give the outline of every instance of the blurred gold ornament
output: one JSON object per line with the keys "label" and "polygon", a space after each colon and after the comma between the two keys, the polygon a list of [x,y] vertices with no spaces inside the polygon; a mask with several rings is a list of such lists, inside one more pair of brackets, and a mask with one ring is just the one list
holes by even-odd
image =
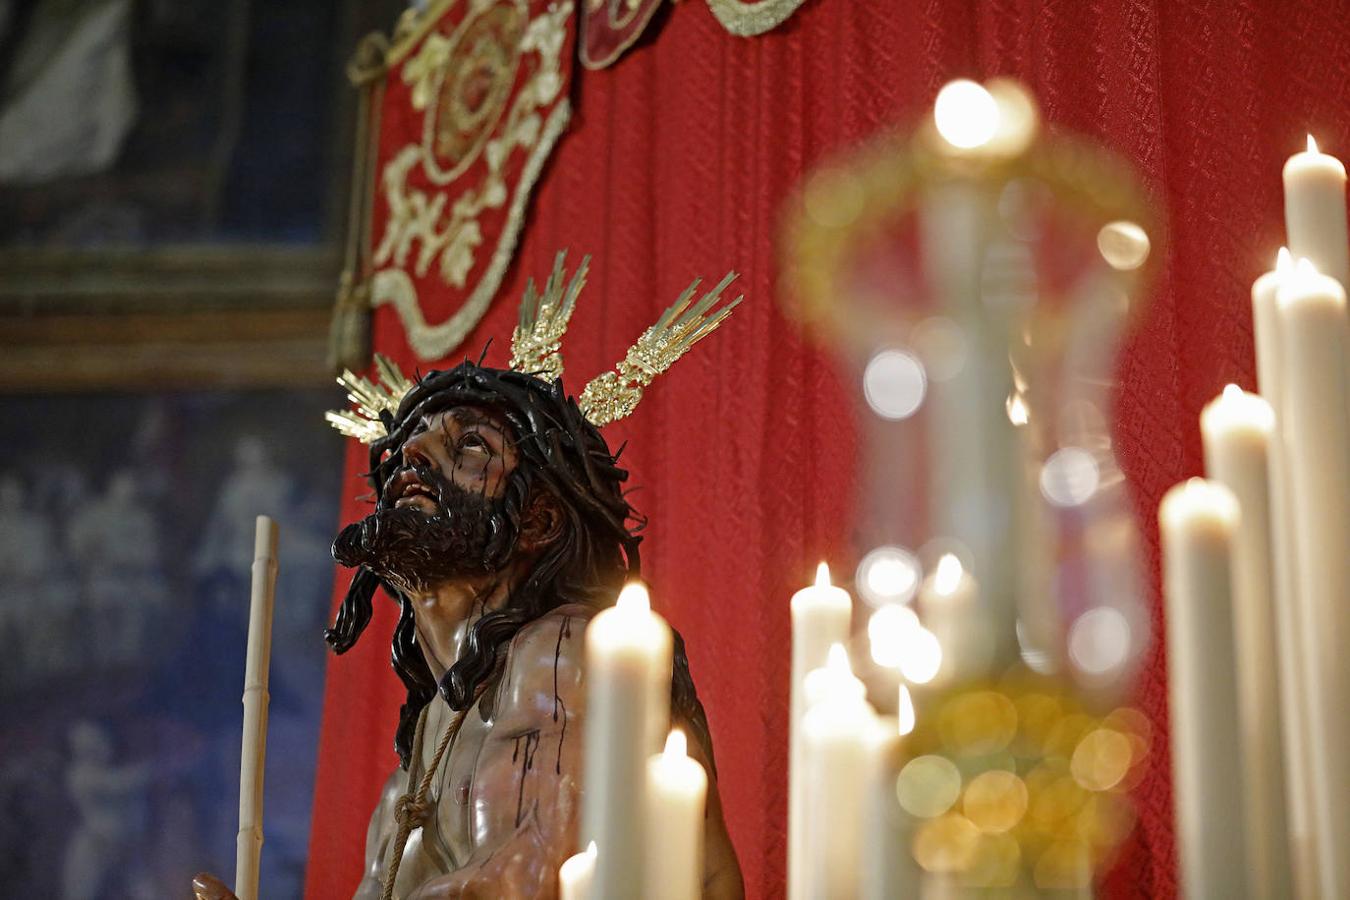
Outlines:
{"label": "blurred gold ornament", "polygon": [[[586,385],[578,401],[579,409],[591,423],[599,428],[630,415],[641,400],[644,389],[682,357],[693,345],[717,329],[743,299],[743,295],[719,307],[723,292],[737,276],[733,271],[695,302],[694,297],[700,282],[697,278],[637,341],[614,370],[601,374]],[[551,382],[561,377],[564,369],[560,346],[588,272],[590,257],[586,256],[569,281],[565,277],[565,250],[556,255],[552,273],[540,292],[531,278],[523,295],[518,323],[513,333],[510,369]],[[413,385],[386,356],[375,354],[378,383],[347,370],[338,378],[356,409],[327,412],[326,419],[342,433],[369,444],[387,435],[385,416],[392,416]]]}
{"label": "blurred gold ornament", "polygon": [[965,887],[998,888],[1024,884],[1047,890],[1086,886],[1095,872],[1112,859],[1136,821],[1126,789],[1140,775],[1150,741],[1151,724],[1137,709],[1119,708],[1100,714],[1087,710],[1064,682],[1017,667],[998,682],[972,683],[925,701],[925,712],[907,739],[908,762],[902,767],[895,786],[902,806],[920,821],[912,848],[915,861],[927,871],[952,875]]}

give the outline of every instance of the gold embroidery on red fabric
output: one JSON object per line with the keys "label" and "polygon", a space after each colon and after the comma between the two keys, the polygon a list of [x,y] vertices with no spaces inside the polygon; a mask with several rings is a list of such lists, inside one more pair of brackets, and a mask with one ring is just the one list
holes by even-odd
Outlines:
{"label": "gold embroidery on red fabric", "polygon": [[739,36],[752,36],[766,32],[780,24],[795,12],[806,0],[707,0],[708,5],[715,16],[728,31]]}
{"label": "gold embroidery on red fabric", "polygon": [[[531,19],[527,0],[470,0],[466,16],[447,33],[428,32],[416,50],[408,50],[400,76],[410,89],[410,106],[423,115],[422,139],[395,152],[381,170],[381,188],[389,212],[372,260],[380,270],[372,277],[371,305],[393,305],[419,358],[436,359],[451,351],[479,321],[497,290],[514,251],[527,201],[539,172],[570,117],[570,104],[561,94],[564,83],[562,52],[574,6],[571,2],[555,3]],[[410,273],[421,279],[432,274],[452,289],[472,289],[450,319],[436,324],[427,323]],[[485,211],[506,207],[507,217],[481,276],[470,286],[470,279],[487,239],[479,219]],[[486,164],[478,182],[452,196],[411,186],[408,175],[418,170],[435,186],[446,186],[459,179],[480,159]],[[508,182],[507,164],[518,150],[527,155],[514,189]],[[529,76],[511,93],[523,66]]]}

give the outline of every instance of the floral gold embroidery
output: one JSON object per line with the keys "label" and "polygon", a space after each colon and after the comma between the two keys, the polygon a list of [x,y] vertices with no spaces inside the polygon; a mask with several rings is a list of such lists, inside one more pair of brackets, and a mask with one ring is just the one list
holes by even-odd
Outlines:
{"label": "floral gold embroidery", "polygon": [[[376,267],[394,266],[420,279],[433,277],[455,291],[472,287],[470,295],[447,323],[427,324],[412,279],[400,279],[396,290],[388,279],[376,279],[372,304],[390,303],[398,309],[414,349],[424,360],[444,356],[476,324],[499,285],[523,219],[525,202],[544,162],[571,114],[562,92],[565,81],[563,54],[573,2],[553,3],[532,18],[527,0],[469,0],[464,18],[446,33],[431,31],[404,63],[400,76],[410,90],[409,104],[423,115],[422,141],[404,146],[388,159],[381,173],[381,187],[388,214],[372,259]],[[481,220],[484,213],[505,208],[508,216],[500,229],[490,234]],[[488,243],[495,243],[486,267],[474,283],[474,272]],[[526,155],[523,168],[513,181],[511,165],[517,151]],[[414,172],[433,186],[425,188],[413,180]],[[436,190],[454,183],[454,191]]]}

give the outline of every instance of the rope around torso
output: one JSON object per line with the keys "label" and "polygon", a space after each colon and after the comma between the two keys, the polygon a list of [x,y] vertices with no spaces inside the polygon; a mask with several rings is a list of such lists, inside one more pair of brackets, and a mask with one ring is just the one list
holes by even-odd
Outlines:
{"label": "rope around torso", "polygon": [[[452,711],[451,718],[422,777],[413,789],[415,775],[411,766],[409,773],[409,788],[395,806],[395,820],[398,826],[393,847],[393,854],[388,863],[380,900],[392,900],[395,882],[409,837],[414,829],[423,825],[431,809],[427,802],[427,795],[443,758],[454,744],[468,711],[474,708],[487,687],[495,679],[489,678],[484,681],[475,692],[473,700],[464,710]],[[425,726],[431,704],[427,705],[419,718],[414,737],[412,759],[421,760]]]}

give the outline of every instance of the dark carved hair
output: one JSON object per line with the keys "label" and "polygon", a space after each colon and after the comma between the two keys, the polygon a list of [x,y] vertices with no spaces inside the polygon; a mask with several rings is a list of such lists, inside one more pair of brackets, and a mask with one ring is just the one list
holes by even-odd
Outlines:
{"label": "dark carved hair", "polygon": [[[470,628],[463,653],[437,685],[418,645],[410,598],[363,566],[358,569],[332,627],[324,631],[326,640],[339,655],[352,647],[370,622],[373,593],[381,586],[400,603],[400,615],[392,640],[392,665],[407,689],[394,744],[404,768],[408,765],[417,718],[438,690],[453,710],[470,707],[478,687],[493,675],[509,643],[524,626],[563,604],[581,604],[595,608],[610,605],[625,580],[640,573],[639,534],[645,523],[627,501],[621,488],[628,476],[596,427],[586,420],[559,381],[548,383],[532,375],[484,367],[467,361],[450,371],[434,371],[419,380],[393,415],[385,414],[386,437],[371,444],[369,478],[378,498],[403,464],[400,450],[424,417],[459,405],[490,409],[505,419],[513,433],[517,462],[500,499],[488,556],[502,565],[514,550],[523,514],[537,491],[547,491],[556,501],[564,523],[560,535],[543,549],[502,607],[482,615]],[[682,640],[677,635],[671,710],[693,723],[711,759],[705,716],[695,693]]]}

